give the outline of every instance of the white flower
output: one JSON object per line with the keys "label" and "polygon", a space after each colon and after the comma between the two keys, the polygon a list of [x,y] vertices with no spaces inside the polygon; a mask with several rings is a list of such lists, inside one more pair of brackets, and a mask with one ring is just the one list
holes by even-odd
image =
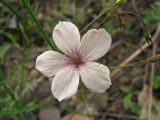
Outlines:
{"label": "white flower", "polygon": [[58,52],[50,50],[43,53],[39,56],[38,57],[36,61],[36,69],[37,69],[42,73],[48,77],[51,77],[55,75],[55,76],[52,82],[52,86],[51,89],[54,96],[60,101],[64,99],[67,99],[74,95],[77,91],[80,77],[85,86],[91,90],[95,92],[101,93],[103,92],[111,86],[110,73],[109,69],[105,66],[96,62],[93,62],[106,54],[111,45],[111,37],[108,32],[104,29],[98,29],[100,30],[92,29],[90,30],[83,36],[81,42],[80,39],[80,34],[78,29],[75,25],[70,22],[59,22],[54,29],[52,35],[55,43],[64,54],[62,54]]}

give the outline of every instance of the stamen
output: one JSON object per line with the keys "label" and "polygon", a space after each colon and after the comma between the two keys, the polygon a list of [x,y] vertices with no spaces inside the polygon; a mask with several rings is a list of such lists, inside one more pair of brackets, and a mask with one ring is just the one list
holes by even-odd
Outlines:
{"label": "stamen", "polygon": [[84,64],[84,62],[81,56],[81,54],[80,56],[77,52],[77,54],[73,54],[72,56],[68,56],[69,60],[68,58],[68,64],[67,62],[68,65],[72,65],[76,68],[79,68],[80,65]]}
{"label": "stamen", "polygon": [[83,63],[80,56],[74,58],[74,63],[77,65],[81,65],[79,64]]}

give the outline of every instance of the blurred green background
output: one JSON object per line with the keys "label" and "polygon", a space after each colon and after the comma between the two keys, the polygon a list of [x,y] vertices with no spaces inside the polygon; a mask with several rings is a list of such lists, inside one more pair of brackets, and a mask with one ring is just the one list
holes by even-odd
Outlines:
{"label": "blurred green background", "polygon": [[[116,1],[114,0],[0,0],[0,120],[81,120],[145,120],[149,119],[156,120],[160,120],[160,66],[159,62],[154,63],[155,67],[153,69],[151,64],[145,64],[132,67],[126,67],[120,70],[115,74],[111,76],[113,84],[111,88],[102,94],[97,94],[92,92],[85,88],[82,83],[77,94],[67,101],[59,102],[53,97],[50,89],[51,85],[51,80],[47,78],[35,69],[35,61],[38,55],[49,49],[58,50],[54,45],[51,34],[55,25],[60,21],[71,21],[81,30],[89,23],[96,18],[101,11],[107,8]],[[145,35],[142,24],[139,21],[136,16],[127,14],[119,15],[122,11],[129,11],[134,13],[142,18],[150,33],[154,36],[158,30],[157,31],[158,24],[160,24],[160,0],[128,0],[123,4],[116,7],[108,13],[101,16],[90,26],[81,33],[81,36],[91,28],[105,28],[112,36],[113,41],[112,46],[108,54],[98,61],[108,66],[118,66],[137,50],[139,50],[146,42]],[[152,44],[131,61],[134,62],[144,60],[152,56],[153,46]],[[160,34],[157,35],[155,45],[155,53],[160,54]],[[116,68],[110,70],[113,72]]]}

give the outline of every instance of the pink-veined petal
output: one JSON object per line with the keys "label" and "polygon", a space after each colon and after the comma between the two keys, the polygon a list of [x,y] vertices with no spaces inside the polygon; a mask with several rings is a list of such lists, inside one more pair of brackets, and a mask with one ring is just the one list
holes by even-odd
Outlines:
{"label": "pink-veined petal", "polygon": [[112,83],[111,84],[110,76],[110,72],[108,68],[108,67],[105,66],[101,64],[94,62],[89,62],[87,63],[83,66],[81,67],[80,72],[81,79],[86,87],[95,92],[101,93],[103,92],[110,87]]}
{"label": "pink-veined petal", "polygon": [[70,98],[72,96],[77,92],[79,81],[79,75],[78,71],[71,66],[68,66],[58,72],[55,76],[52,82],[52,86],[51,88],[52,92],[56,99],[57,98],[59,101]]}
{"label": "pink-veined petal", "polygon": [[45,76],[50,77],[54,76],[59,70],[66,67],[67,65],[67,57],[64,55],[55,51],[50,51],[52,50],[48,51],[47,51],[38,56],[36,62],[36,69],[38,70],[45,75]]}
{"label": "pink-veined petal", "polygon": [[82,38],[81,43],[81,51],[80,51],[82,56],[83,56],[89,60],[93,61],[98,59],[106,54],[111,45],[111,41],[112,41],[110,34],[104,29],[98,29],[100,30],[93,29],[89,30]]}
{"label": "pink-veined petal", "polygon": [[78,50],[79,52],[80,42],[80,34],[78,29],[73,23],[69,22],[62,22],[60,21],[55,27],[53,31],[52,36],[56,45],[58,46],[61,51],[68,55],[73,54],[75,54]]}

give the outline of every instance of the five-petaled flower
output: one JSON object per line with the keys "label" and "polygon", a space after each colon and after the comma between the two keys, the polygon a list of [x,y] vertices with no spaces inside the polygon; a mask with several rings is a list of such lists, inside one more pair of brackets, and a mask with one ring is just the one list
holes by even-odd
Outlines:
{"label": "five-petaled flower", "polygon": [[108,32],[104,29],[98,29],[100,30],[93,29],[89,30],[82,38],[80,41],[80,34],[78,29],[73,23],[69,22],[59,22],[55,27],[52,34],[55,43],[64,54],[62,54],[58,52],[50,50],[43,53],[39,56],[37,57],[36,64],[36,69],[37,69],[46,76],[48,77],[52,77],[55,75],[54,79],[53,77],[52,85],[51,89],[54,96],[60,101],[64,99],[67,99],[74,95],[77,91],[79,83],[79,82],[80,77],[82,81],[86,87],[95,92],[101,93],[103,92],[111,86],[110,73],[109,69],[105,66],[96,62],[93,62],[106,54],[111,45],[111,37]]}

